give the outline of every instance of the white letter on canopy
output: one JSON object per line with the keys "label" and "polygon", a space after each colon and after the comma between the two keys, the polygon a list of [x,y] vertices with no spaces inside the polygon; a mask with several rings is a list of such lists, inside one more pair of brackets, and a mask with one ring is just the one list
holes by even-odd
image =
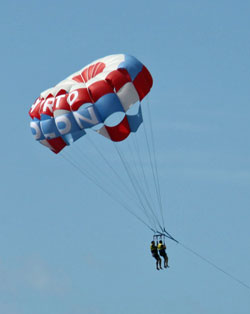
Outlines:
{"label": "white letter on canopy", "polygon": [[71,107],[76,99],[77,99],[78,95],[78,91],[76,90],[71,92],[70,92],[68,97],[67,100],[68,103]]}
{"label": "white letter on canopy", "polygon": [[73,112],[74,117],[77,123],[82,130],[84,127],[81,121],[84,121],[90,124],[95,125],[101,122],[97,119],[97,118],[95,113],[93,109],[93,107],[88,107],[90,108],[87,108],[89,114],[91,118],[92,119],[89,119],[82,115],[78,112],[77,111]]}
{"label": "white letter on canopy", "polygon": [[55,108],[57,109],[59,107],[61,99],[67,96],[65,95],[60,95],[56,97],[55,100]]}
{"label": "white letter on canopy", "polygon": [[56,98],[52,97],[50,98],[48,98],[45,102],[43,106],[43,110],[41,111],[45,112],[47,111],[47,107],[51,113],[53,112],[53,108],[54,100]]}
{"label": "white letter on canopy", "polygon": [[36,103],[32,104],[30,113],[31,111],[31,114],[36,107],[37,106],[41,104],[41,100],[39,97],[35,102]]}
{"label": "white letter on canopy", "polygon": [[[69,133],[71,129],[71,123],[67,116],[64,115],[57,117],[55,120],[57,128],[62,135]],[[62,125],[66,125],[63,127],[59,127],[58,125],[60,122],[60,126]]]}
{"label": "white letter on canopy", "polygon": [[30,123],[30,127],[35,130],[35,133],[32,132],[36,140],[40,138],[41,136],[41,132],[40,128],[36,122],[32,121]]}

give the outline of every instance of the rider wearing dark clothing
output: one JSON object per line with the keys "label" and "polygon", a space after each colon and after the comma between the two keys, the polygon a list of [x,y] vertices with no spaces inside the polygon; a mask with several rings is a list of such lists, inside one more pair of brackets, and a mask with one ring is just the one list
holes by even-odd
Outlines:
{"label": "rider wearing dark clothing", "polygon": [[166,251],[166,245],[162,243],[162,240],[160,240],[158,246],[157,246],[160,256],[162,256],[164,259],[164,267],[167,268],[168,266],[168,257]]}
{"label": "rider wearing dark clothing", "polygon": [[157,246],[156,246],[154,241],[152,241],[150,247],[150,248],[152,255],[156,260],[156,268],[157,270],[162,269],[161,264],[161,259],[158,253]]}

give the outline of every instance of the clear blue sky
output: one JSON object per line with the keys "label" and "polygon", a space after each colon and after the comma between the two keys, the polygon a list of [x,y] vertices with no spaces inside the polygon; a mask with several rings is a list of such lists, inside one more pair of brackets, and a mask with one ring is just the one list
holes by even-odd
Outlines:
{"label": "clear blue sky", "polygon": [[151,233],[88,180],[81,176],[65,161],[34,141],[30,131],[28,111],[35,98],[43,91],[95,59],[114,53],[127,53],[135,56],[149,68],[154,78],[154,84],[150,98],[163,198],[168,230],[179,240],[250,285],[250,195],[250,148],[249,144],[250,122],[250,58],[250,2],[229,0],[110,1],[9,1],[1,2],[0,18],[1,48],[1,157],[0,258],[0,313],[7,314],[153,314],[192,314],[196,313],[249,314],[250,292],[200,260],[173,242],[167,242],[171,268],[157,273],[148,247],[151,240]]}

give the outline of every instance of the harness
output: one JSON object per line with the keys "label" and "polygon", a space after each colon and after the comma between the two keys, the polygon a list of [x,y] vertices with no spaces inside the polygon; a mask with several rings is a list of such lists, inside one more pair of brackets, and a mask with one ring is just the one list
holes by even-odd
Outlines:
{"label": "harness", "polygon": [[151,243],[150,248],[152,253],[156,253],[157,251],[157,246],[156,245],[152,245]]}

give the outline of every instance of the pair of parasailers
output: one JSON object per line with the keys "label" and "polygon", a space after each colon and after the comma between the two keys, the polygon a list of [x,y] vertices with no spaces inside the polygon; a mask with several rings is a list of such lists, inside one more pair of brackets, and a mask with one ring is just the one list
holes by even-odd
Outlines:
{"label": "pair of parasailers", "polygon": [[155,241],[151,241],[150,249],[153,257],[156,259],[156,269],[158,270],[162,269],[161,264],[162,262],[161,257],[163,257],[164,261],[164,268],[170,267],[168,265],[168,257],[166,251],[166,246],[161,239],[157,245],[156,246]]}

